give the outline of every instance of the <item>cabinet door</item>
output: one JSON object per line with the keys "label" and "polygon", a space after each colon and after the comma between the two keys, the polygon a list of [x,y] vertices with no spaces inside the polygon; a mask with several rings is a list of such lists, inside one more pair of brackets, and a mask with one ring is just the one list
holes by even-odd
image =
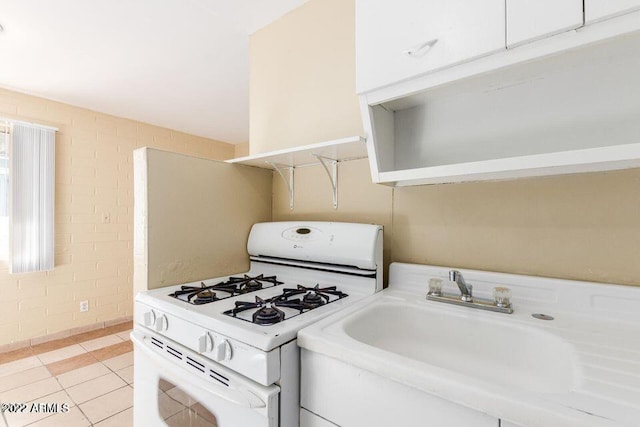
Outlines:
{"label": "cabinet door", "polygon": [[[438,396],[429,394],[387,378],[327,356],[301,349],[301,388],[300,401],[301,407],[338,426],[345,427],[381,426],[422,427],[499,427],[499,419],[484,413],[446,400]],[[303,409],[301,413],[301,427],[330,427],[322,424],[311,424],[309,414],[305,414]]]}
{"label": "cabinet door", "polygon": [[584,4],[585,12],[585,17],[586,23],[590,23],[596,21],[619,15],[635,10],[640,9],[640,0],[585,0]]}
{"label": "cabinet door", "polygon": [[583,0],[507,0],[506,5],[507,27],[507,47],[577,28],[583,25]]}
{"label": "cabinet door", "polygon": [[357,92],[361,93],[416,76],[420,74],[485,55],[505,48],[505,0],[394,0],[356,0],[356,22]]}

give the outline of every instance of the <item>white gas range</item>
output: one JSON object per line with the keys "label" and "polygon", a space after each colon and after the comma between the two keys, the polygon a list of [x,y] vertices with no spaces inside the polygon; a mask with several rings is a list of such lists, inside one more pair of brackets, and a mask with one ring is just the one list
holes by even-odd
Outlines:
{"label": "white gas range", "polygon": [[299,424],[299,350],[296,343],[297,331],[382,289],[382,227],[364,224],[313,222],[274,222],[255,224],[250,233],[247,247],[250,257],[250,270],[239,274],[157,289],[137,294],[135,304],[135,324],[132,336],[135,357],[134,422],[135,426],[201,426],[294,427]]}

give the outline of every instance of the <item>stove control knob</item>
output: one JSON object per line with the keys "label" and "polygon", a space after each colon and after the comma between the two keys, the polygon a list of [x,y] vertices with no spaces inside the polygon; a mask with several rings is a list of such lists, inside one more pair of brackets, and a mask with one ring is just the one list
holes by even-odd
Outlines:
{"label": "stove control knob", "polygon": [[228,341],[222,339],[215,348],[213,356],[214,360],[217,361],[230,360],[232,357],[232,350],[231,346]]}
{"label": "stove control knob", "polygon": [[159,332],[166,331],[168,328],[168,320],[166,316],[167,315],[162,315],[158,317],[157,316],[155,323],[155,330]]}
{"label": "stove control knob", "polygon": [[143,322],[144,326],[148,327],[152,327],[155,324],[156,320],[156,316],[155,311],[151,310],[149,311],[144,313],[143,316]]}
{"label": "stove control knob", "polygon": [[214,348],[214,342],[212,337],[210,333],[206,332],[198,338],[198,351],[201,353],[206,353],[211,352]]}

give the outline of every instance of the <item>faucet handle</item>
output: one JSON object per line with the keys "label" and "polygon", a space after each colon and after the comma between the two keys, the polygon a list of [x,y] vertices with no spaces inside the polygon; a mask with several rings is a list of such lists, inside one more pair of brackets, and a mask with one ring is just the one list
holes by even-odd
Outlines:
{"label": "faucet handle", "polygon": [[510,303],[511,293],[510,289],[506,287],[494,287],[493,292],[494,298],[494,302],[497,307],[501,307],[506,308],[510,307]]}
{"label": "faucet handle", "polygon": [[443,295],[442,294],[442,287],[443,283],[442,279],[436,278],[431,278],[429,281],[429,286],[428,295],[439,296]]}

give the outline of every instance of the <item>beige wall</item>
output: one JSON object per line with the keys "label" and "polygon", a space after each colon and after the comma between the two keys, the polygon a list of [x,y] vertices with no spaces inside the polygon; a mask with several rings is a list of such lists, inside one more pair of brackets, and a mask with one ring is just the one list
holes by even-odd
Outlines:
{"label": "beige wall", "polygon": [[355,88],[355,34],[353,25],[355,18],[355,0],[312,0],[252,35],[250,39],[250,150],[252,154],[331,140],[348,136],[363,135],[363,130]]}
{"label": "beige wall", "polygon": [[[371,183],[366,160],[340,163],[339,209],[333,210],[327,177],[319,165],[296,169],[294,212],[289,212],[287,192],[279,177],[274,178],[274,220],[305,219],[374,222],[385,226],[385,260],[420,263],[593,281],[640,285],[640,169],[634,170],[510,181],[429,186],[392,189]],[[327,134],[333,132],[335,137],[352,135],[360,118],[352,101],[354,97],[353,80],[354,37],[353,1],[312,0],[304,6],[259,32],[251,39],[252,81],[251,106],[252,152],[295,145],[328,139]],[[328,105],[349,110],[344,116],[332,115],[332,123],[320,119],[327,117]],[[320,52],[326,73],[318,73],[315,67],[305,68],[304,64],[316,64]],[[321,37],[337,26],[341,37]],[[285,52],[270,57],[271,49],[279,44]],[[333,51],[339,52],[340,59],[325,53]],[[298,74],[292,77],[287,70],[294,70]],[[316,30],[306,32],[306,26]],[[291,123],[291,116],[299,120]],[[319,98],[319,103],[308,102]],[[310,122],[321,126],[308,126]]]}
{"label": "beige wall", "polygon": [[428,186],[398,189],[394,190],[392,259],[396,261],[433,264],[522,274],[634,285],[640,285],[640,198],[637,193],[640,186],[640,169],[633,170],[538,178],[510,181]]}
{"label": "beige wall", "polygon": [[134,155],[136,204],[135,211],[136,236],[134,242],[134,289],[138,291],[226,275],[248,270],[249,262],[246,243],[251,226],[256,222],[271,221],[272,199],[272,175],[270,170],[232,164],[153,149],[137,149]]}
{"label": "beige wall", "polygon": [[234,158],[243,157],[248,156],[250,147],[248,142],[244,143],[242,143],[234,145]]}
{"label": "beige wall", "polygon": [[423,186],[393,189],[371,183],[366,160],[340,163],[339,206],[335,211],[331,205],[331,195],[324,171],[318,166],[296,169],[295,211],[289,211],[287,190],[278,177],[274,177],[274,197],[273,220],[332,220],[377,223],[385,226],[385,261],[406,262],[619,284],[640,285],[640,195],[640,169],[509,181]]}
{"label": "beige wall", "polygon": [[[225,159],[234,157],[234,146],[104,114],[6,90],[0,88],[0,115],[55,126],[60,129],[56,138],[56,202],[55,269],[49,272],[15,275],[8,275],[6,264],[0,266],[0,345],[117,318],[132,315],[132,273],[133,205],[132,150],[137,147],[150,146],[208,158]],[[90,310],[84,314],[79,312],[80,300],[89,300]]]}

